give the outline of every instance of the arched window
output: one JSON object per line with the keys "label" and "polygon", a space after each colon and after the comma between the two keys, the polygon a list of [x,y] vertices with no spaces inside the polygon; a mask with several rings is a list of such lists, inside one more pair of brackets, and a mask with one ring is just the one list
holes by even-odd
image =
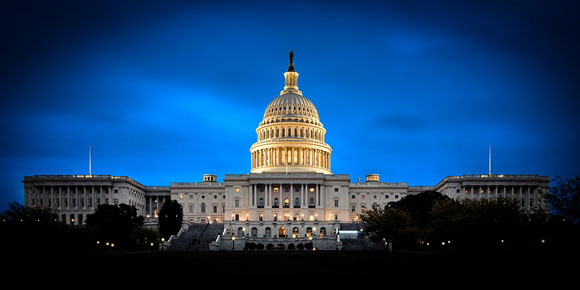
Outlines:
{"label": "arched window", "polygon": [[298,227],[294,227],[292,230],[292,237],[294,238],[299,237],[299,231]]}
{"label": "arched window", "polygon": [[267,238],[270,238],[272,233],[271,229],[270,227],[266,227],[265,230],[265,234],[263,235]]}
{"label": "arched window", "polygon": [[312,235],[312,229],[311,227],[307,227],[306,231],[306,235],[307,237],[311,237]]}
{"label": "arched window", "polygon": [[239,227],[237,230],[237,236],[242,236],[244,235],[244,231],[242,227]]}
{"label": "arched window", "polygon": [[320,230],[320,237],[322,237],[326,235],[326,229],[325,227],[321,227]]}
{"label": "arched window", "polygon": [[258,229],[255,227],[254,226],[251,230],[251,236],[253,237],[257,237],[258,233]]}
{"label": "arched window", "polygon": [[286,236],[286,232],[285,227],[280,227],[278,231],[278,236],[280,237],[284,237]]}

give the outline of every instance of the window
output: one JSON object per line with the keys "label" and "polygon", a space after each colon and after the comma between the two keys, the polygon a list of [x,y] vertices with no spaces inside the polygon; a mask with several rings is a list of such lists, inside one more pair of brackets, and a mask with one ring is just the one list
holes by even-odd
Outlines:
{"label": "window", "polygon": [[240,188],[238,187],[236,187],[235,190],[235,192],[240,192]]}
{"label": "window", "polygon": [[312,228],[310,227],[309,226],[306,230],[306,235],[307,237],[311,237],[312,235]]}
{"label": "window", "polygon": [[189,205],[189,213],[193,213],[193,208],[195,207],[193,205]]}
{"label": "window", "polygon": [[278,198],[274,198],[274,203],[273,207],[277,208],[278,206],[279,208],[279,202]]}
{"label": "window", "polygon": [[235,199],[234,204],[235,202],[235,208],[239,208],[239,204],[240,200],[239,199]]}
{"label": "window", "polygon": [[326,229],[325,227],[321,227],[320,230],[320,237],[322,237],[326,235]]}
{"label": "window", "polygon": [[339,189],[336,187],[334,189],[335,192],[338,192]]}
{"label": "window", "polygon": [[296,227],[295,226],[292,230],[292,237],[294,238],[299,237],[299,229]]}
{"label": "window", "polygon": [[271,237],[271,233],[272,231],[270,227],[266,227],[265,230],[265,234],[263,235],[267,238]]}
{"label": "window", "polygon": [[217,205],[214,205],[213,208],[213,213],[217,213]]}
{"label": "window", "polygon": [[340,200],[336,199],[334,201],[334,206],[335,208],[339,207],[339,201]]}
{"label": "window", "polygon": [[354,195],[351,195],[351,198],[354,199],[356,198],[356,195],[352,194]]}
{"label": "window", "polygon": [[205,213],[206,207],[205,203],[201,203],[201,213]]}
{"label": "window", "polygon": [[351,212],[353,212],[353,214],[356,210],[356,205],[351,205]]}
{"label": "window", "polygon": [[251,236],[253,237],[257,237],[258,233],[258,229],[255,227],[254,226],[251,230]]}

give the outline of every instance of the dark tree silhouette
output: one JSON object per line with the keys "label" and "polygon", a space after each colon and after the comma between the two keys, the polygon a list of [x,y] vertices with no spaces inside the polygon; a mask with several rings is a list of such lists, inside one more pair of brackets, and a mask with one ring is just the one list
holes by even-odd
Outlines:
{"label": "dark tree silhouette", "polygon": [[98,239],[103,242],[113,242],[117,247],[124,248],[128,248],[133,246],[134,242],[132,238],[134,232],[143,226],[143,217],[137,214],[137,210],[135,206],[131,206],[124,204],[118,206],[103,204],[98,206],[94,214],[88,215],[87,218],[86,224],[88,228],[94,231]]}
{"label": "dark tree silhouette", "polygon": [[177,234],[181,227],[182,222],[183,218],[183,210],[181,205],[175,199],[170,201],[166,201],[159,212],[159,227],[162,238],[163,236],[166,240],[172,235]]}

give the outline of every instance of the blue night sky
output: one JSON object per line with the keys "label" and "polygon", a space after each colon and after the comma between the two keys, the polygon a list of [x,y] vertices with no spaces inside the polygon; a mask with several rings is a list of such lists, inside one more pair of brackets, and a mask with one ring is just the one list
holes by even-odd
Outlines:
{"label": "blue night sky", "polygon": [[200,182],[204,173],[217,174],[220,181],[225,175],[250,172],[250,147],[257,139],[255,131],[269,102],[284,88],[283,72],[288,68],[288,52],[294,50],[299,89],[315,104],[327,132],[326,141],[332,148],[332,171],[336,174],[349,174],[353,182],[369,173],[379,173],[384,182],[407,182],[411,185],[434,185],[448,175],[488,173],[488,145],[493,144],[493,174],[535,174],[570,178],[580,174],[580,55],[580,8],[576,1],[338,1],[233,1],[3,1],[0,5],[0,34],[2,38],[0,62],[0,150],[0,210],[11,200],[23,203],[23,176],[38,174],[88,174],[88,146],[93,145],[93,174],[127,175],[146,185],[168,185],[172,182]]}

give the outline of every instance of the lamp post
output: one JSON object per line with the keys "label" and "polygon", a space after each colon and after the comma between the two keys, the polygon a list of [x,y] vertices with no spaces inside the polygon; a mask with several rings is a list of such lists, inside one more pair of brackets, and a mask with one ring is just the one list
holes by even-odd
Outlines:
{"label": "lamp post", "polygon": [[232,251],[236,250],[235,249],[235,238],[236,240],[235,236],[232,236]]}

